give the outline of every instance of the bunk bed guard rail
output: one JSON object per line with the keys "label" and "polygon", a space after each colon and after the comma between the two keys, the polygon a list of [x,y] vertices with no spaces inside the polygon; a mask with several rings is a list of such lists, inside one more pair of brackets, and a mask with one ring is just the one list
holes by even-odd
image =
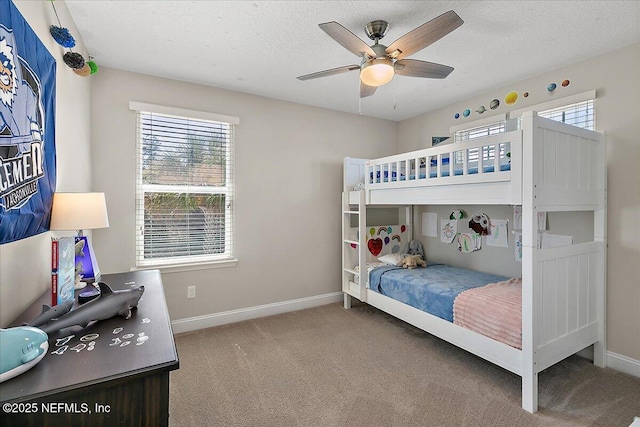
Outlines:
{"label": "bunk bed guard rail", "polygon": [[[455,197],[468,203],[481,202],[485,203],[520,204],[522,195],[522,130],[503,133],[452,144],[428,148],[366,161],[365,167],[365,190],[367,190],[367,203],[386,203],[391,192],[380,192],[376,190],[394,190],[392,198],[388,203],[401,203],[406,199],[413,203],[419,203],[423,197],[445,201],[451,188],[447,189],[443,186],[457,185]],[[408,191],[416,189],[422,190],[421,195],[398,192],[403,189]],[[423,191],[430,188],[430,192]]]}

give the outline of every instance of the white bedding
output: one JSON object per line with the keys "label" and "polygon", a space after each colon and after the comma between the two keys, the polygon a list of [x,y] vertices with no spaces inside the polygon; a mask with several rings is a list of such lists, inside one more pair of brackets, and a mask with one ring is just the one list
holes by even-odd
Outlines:
{"label": "white bedding", "polygon": [[[385,263],[381,262],[372,262],[366,264],[367,270],[367,277],[369,276],[368,275],[371,271],[373,269],[380,266],[386,265]],[[359,284],[359,279],[360,275],[359,274],[354,276],[354,283]],[[359,273],[360,271],[359,265],[355,266],[354,270]]]}

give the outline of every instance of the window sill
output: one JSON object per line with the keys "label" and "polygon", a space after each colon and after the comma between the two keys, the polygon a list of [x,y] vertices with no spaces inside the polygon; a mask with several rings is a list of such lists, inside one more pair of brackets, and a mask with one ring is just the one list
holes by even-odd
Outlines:
{"label": "window sill", "polygon": [[158,269],[166,273],[172,273],[192,271],[201,270],[234,267],[238,263],[238,259],[228,259],[230,260],[216,261],[211,261],[198,263],[176,264],[154,265],[134,267],[129,271],[137,271],[154,269]]}

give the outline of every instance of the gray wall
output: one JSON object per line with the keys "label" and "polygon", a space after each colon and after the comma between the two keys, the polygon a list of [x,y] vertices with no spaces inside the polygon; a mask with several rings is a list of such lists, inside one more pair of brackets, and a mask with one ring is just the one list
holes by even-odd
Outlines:
{"label": "gray wall", "polygon": [[[90,163],[90,92],[91,77],[79,77],[63,62],[62,55],[67,51],[53,40],[49,32],[50,25],[57,21],[50,3],[46,1],[14,1],[17,7],[57,62],[56,85],[56,123],[57,191],[87,191],[91,190]],[[0,246],[0,328],[5,326],[43,293],[51,288],[51,237],[55,235],[63,235],[68,233],[54,233],[49,232]],[[56,1],[56,7],[61,21],[76,39],[78,45],[74,50],[86,56],[86,51],[64,3]]]}
{"label": "gray wall", "polygon": [[[596,112],[596,130],[606,131],[607,141],[608,184],[608,257],[607,328],[608,350],[640,361],[640,286],[638,286],[640,250],[640,192],[637,187],[640,182],[640,115],[637,110],[640,97],[640,43],[625,48],[547,73],[525,81],[512,83],[466,100],[402,122],[399,131],[400,152],[431,146],[431,136],[445,136],[449,134],[449,127],[464,123],[464,119],[454,120],[454,114],[468,108],[474,111],[480,105],[487,105],[492,98],[503,99],[509,91],[514,90],[521,94],[525,91],[532,93],[529,98],[520,98],[512,109],[519,109],[561,97],[595,89],[597,93]],[[511,262],[512,248],[508,250],[493,251],[499,261],[496,265],[506,265]],[[572,82],[567,88],[559,88],[551,94],[545,90],[550,81],[558,83],[568,78]],[[481,267],[486,264],[484,258],[491,258],[483,248],[484,254],[464,254]],[[509,111],[504,105],[494,112],[501,113]],[[469,117],[468,121],[482,117],[474,113]],[[510,219],[509,212],[500,215]]]}
{"label": "gray wall", "polygon": [[[342,158],[348,156],[367,158],[392,154],[397,150],[397,123],[347,114],[234,92],[110,69],[103,68],[93,79],[92,134],[93,190],[106,192],[111,226],[107,229],[94,231],[94,248],[103,272],[127,271],[134,266],[135,154],[135,112],[128,110],[131,100],[237,116],[241,123],[236,127],[235,173],[236,183],[234,236],[236,257],[239,261],[236,267],[175,270],[163,270],[163,280],[171,319],[175,320],[340,291],[340,265]],[[188,285],[197,285],[197,299],[186,299]]]}
{"label": "gray wall", "polygon": [[[513,226],[513,206],[489,205],[485,206],[471,205],[437,205],[435,206],[415,206],[414,211],[414,234],[416,239],[422,241],[428,262],[438,262],[511,277],[521,277],[521,262],[515,261]],[[473,232],[468,226],[469,218],[478,213],[483,213],[491,219],[499,219],[508,220],[508,242],[509,248],[487,246],[484,238],[481,250],[470,253],[463,253],[459,251],[456,242],[449,244],[440,242],[440,237],[427,237],[422,235],[422,213],[436,213],[438,217],[438,224],[441,219],[447,219],[452,211],[460,208],[466,215],[462,220],[458,221],[458,232]],[[547,232],[553,234],[561,234],[574,236],[574,243],[593,241],[593,223],[594,217],[592,212],[552,212],[547,214]]]}

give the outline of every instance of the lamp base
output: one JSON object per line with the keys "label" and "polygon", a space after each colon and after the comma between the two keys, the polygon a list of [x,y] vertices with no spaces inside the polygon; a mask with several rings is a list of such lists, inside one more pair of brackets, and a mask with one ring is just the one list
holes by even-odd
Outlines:
{"label": "lamp base", "polygon": [[82,276],[78,275],[76,275],[75,278],[74,289],[77,290],[83,289],[86,287],[87,283],[82,281]]}
{"label": "lamp base", "polygon": [[94,286],[90,286],[87,290],[80,292],[78,296],[78,303],[81,305],[96,298],[100,295],[100,291]]}
{"label": "lamp base", "polygon": [[[76,272],[76,276],[81,276],[80,279],[83,283],[91,283],[98,281],[100,276],[100,272],[96,258],[90,240],[85,236],[75,236],[76,248],[76,254],[75,258]],[[76,289],[82,289],[86,284],[82,284],[80,288],[76,287]]]}

